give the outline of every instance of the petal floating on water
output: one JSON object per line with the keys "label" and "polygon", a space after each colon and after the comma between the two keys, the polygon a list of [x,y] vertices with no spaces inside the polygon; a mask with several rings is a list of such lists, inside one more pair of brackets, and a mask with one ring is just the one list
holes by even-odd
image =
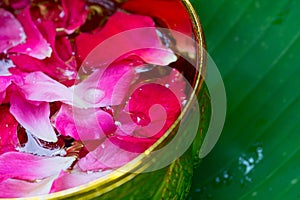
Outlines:
{"label": "petal floating on water", "polygon": [[26,42],[24,44],[20,44],[10,49],[9,52],[20,53],[25,54],[38,59],[44,59],[51,56],[52,50],[49,43],[45,40],[32,20],[30,13],[30,8],[28,5],[17,17],[18,19],[21,23],[25,31],[27,38],[26,37]]}
{"label": "petal floating on water", "polygon": [[10,113],[9,111],[9,107],[5,106],[0,106],[0,154],[1,154],[8,151],[13,151],[18,146],[17,129],[18,123],[15,119]]}
{"label": "petal floating on water", "polygon": [[50,114],[50,110],[49,103],[42,102],[37,105],[32,104],[27,101],[20,96],[15,94],[11,96],[10,101],[11,105],[10,110],[11,113],[22,126],[32,134],[38,138],[49,142],[55,142],[57,141],[57,137],[55,132],[50,122],[49,116]]}
{"label": "petal floating on water", "polygon": [[17,152],[8,152],[0,155],[0,179],[6,179],[11,178],[31,181],[40,180],[54,175],[58,175],[61,170],[66,170],[74,162],[75,158],[73,157],[46,157],[38,156],[30,154]]}
{"label": "petal floating on water", "polygon": [[1,23],[0,30],[0,53],[2,53],[19,44],[25,42],[26,36],[23,28],[19,21],[9,12],[5,10],[2,8],[0,8],[0,19]]}
{"label": "petal floating on water", "polygon": [[29,197],[48,194],[50,192],[53,182],[57,176],[52,176],[42,180],[31,182],[22,180],[14,179],[7,179],[1,182],[0,183],[0,198],[12,198],[25,197]]}

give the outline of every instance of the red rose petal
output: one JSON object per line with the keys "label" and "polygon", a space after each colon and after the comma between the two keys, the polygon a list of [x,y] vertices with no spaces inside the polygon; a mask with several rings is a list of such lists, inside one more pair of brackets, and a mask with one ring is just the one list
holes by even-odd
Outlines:
{"label": "red rose petal", "polygon": [[[147,149],[168,130],[168,128],[172,125],[179,115],[181,111],[181,106],[180,99],[178,99],[174,92],[168,88],[159,84],[152,83],[143,85],[135,90],[130,99],[128,105],[128,111],[119,116],[119,120],[121,123],[119,131],[115,136],[109,138],[114,144],[127,151],[141,153]],[[126,131],[131,129],[135,129],[132,132]],[[125,126],[132,126],[129,129]],[[127,120],[130,115],[131,120]],[[124,124],[125,121],[129,124]],[[131,113],[126,115],[126,113]]]}
{"label": "red rose petal", "polygon": [[[128,0],[123,4],[122,8],[130,12],[143,15],[151,16],[159,22],[164,22],[160,24],[165,28],[168,28],[175,31],[185,34],[190,37],[193,37],[193,31],[192,26],[191,19],[187,10],[183,4],[181,0],[151,0],[153,1],[145,0]],[[174,36],[176,40],[176,45],[178,50],[182,52],[187,52],[191,57],[195,56],[195,50],[194,43],[190,42],[194,40],[186,40],[186,37],[182,37],[178,34],[175,34]]]}
{"label": "red rose petal", "polygon": [[[129,14],[122,12],[117,12],[110,17],[108,21],[102,29],[97,30],[94,34],[82,33],[76,38],[77,54],[77,58],[80,64],[81,64],[86,57],[100,44],[111,37],[125,31],[136,29],[138,31],[126,32],[123,36],[120,36],[114,41],[109,44],[105,47],[98,47],[99,54],[97,54],[97,63],[104,64],[110,64],[106,62],[111,62],[115,60],[108,60],[111,59],[115,59],[121,56],[125,58],[130,55],[136,55],[151,64],[166,65],[172,62],[176,61],[176,56],[168,49],[163,46],[157,35],[153,20],[149,17]],[[116,55],[116,53],[129,49],[126,53],[129,55]],[[149,48],[147,49],[140,49],[140,47]],[[106,53],[102,55],[103,49]],[[138,28],[146,28],[142,30]],[[89,62],[90,58],[88,58]]]}
{"label": "red rose petal", "polygon": [[71,34],[84,23],[87,17],[88,13],[88,11],[84,0],[62,0],[62,6],[64,11],[64,15],[66,15],[62,17],[65,19],[65,23],[64,30],[67,34]]}
{"label": "red rose petal", "polygon": [[1,154],[8,151],[13,151],[18,146],[17,129],[18,123],[12,115],[10,114],[9,109],[8,107],[4,106],[0,106],[0,150],[0,154]]}
{"label": "red rose petal", "polygon": [[186,34],[192,36],[193,31],[192,30],[191,22],[190,17],[184,6],[180,0],[171,0],[173,1],[165,0],[151,0],[153,1],[145,0],[127,0],[122,6],[122,8],[130,12],[138,14],[150,16],[163,21],[170,29],[178,31]]}
{"label": "red rose petal", "polygon": [[30,4],[30,0],[6,0],[5,3],[5,4],[10,6],[11,7],[16,10],[25,8],[27,6]]}

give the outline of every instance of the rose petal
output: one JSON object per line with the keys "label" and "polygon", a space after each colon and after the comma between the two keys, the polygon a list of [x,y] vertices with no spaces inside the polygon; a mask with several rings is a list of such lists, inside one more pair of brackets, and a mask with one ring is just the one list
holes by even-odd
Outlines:
{"label": "rose petal", "polygon": [[76,104],[84,103],[83,107],[104,107],[108,105],[117,105],[121,103],[128,92],[130,86],[132,82],[136,75],[133,67],[133,63],[129,61],[124,60],[124,61],[112,64],[112,65],[105,69],[101,68],[92,73],[89,77],[78,84],[74,86],[74,96],[75,94],[74,102],[79,102]]}
{"label": "rose petal", "polygon": [[[171,50],[164,47],[158,37],[153,20],[149,17],[124,13],[119,11],[110,17],[108,21],[103,28],[98,30],[94,34],[82,33],[76,38],[77,54],[79,63],[82,63],[87,56],[95,47],[100,48],[95,54],[97,57],[97,63],[102,63],[107,64],[107,60],[109,62],[114,61],[108,59],[115,59],[121,56],[124,58],[133,55],[137,55],[147,62],[153,64],[166,65],[176,60],[176,57]],[[108,45],[104,46],[98,45],[115,35],[132,29],[137,29],[136,31],[127,32],[120,36]],[[149,48],[146,50],[141,50],[142,46],[144,48]],[[102,55],[103,49],[106,53]],[[144,29],[138,29],[139,28],[146,28]],[[125,56],[123,50],[126,54]],[[118,53],[123,53],[119,55]]]}
{"label": "rose petal", "polygon": [[[58,2],[56,1],[44,1],[38,3],[38,6],[34,7],[33,5],[31,10],[34,17],[32,17],[38,21],[52,21],[55,25],[55,29],[59,30],[58,31],[59,35],[66,35],[63,33],[71,34],[82,25],[85,21],[87,17],[88,13],[88,8],[84,0],[63,0]],[[46,7],[46,12],[44,11]]]}
{"label": "rose petal", "polygon": [[66,80],[67,79],[75,79],[76,74],[77,70],[77,65],[74,54],[73,49],[73,48],[69,39],[67,36],[58,36],[57,33],[54,22],[52,21],[43,21],[39,22],[35,22],[40,31],[50,44],[53,50],[52,55],[50,59],[46,59],[45,62],[52,62],[57,64],[55,66],[51,66],[51,70],[56,71],[56,76],[60,77],[59,76],[58,73],[62,73]]}
{"label": "rose petal", "polygon": [[57,176],[52,176],[47,178],[46,178],[37,182],[30,182],[22,180],[14,179],[8,179],[1,182],[0,183],[0,198],[12,198],[25,197],[29,197],[48,194],[50,192],[53,182]]}
{"label": "rose petal", "polygon": [[25,129],[38,138],[49,142],[56,142],[57,138],[54,130],[50,122],[49,118],[50,112],[49,103],[42,103],[42,101],[39,105],[35,105],[28,102],[20,96],[14,95],[12,95],[10,101],[11,105],[10,110],[11,113],[16,119]]}
{"label": "rose petal", "polygon": [[18,20],[9,12],[1,8],[0,9],[0,19],[1,23],[0,28],[0,53],[5,52],[12,47],[13,47],[21,43],[25,42],[26,36],[24,31],[23,28]]}
{"label": "rose petal", "polygon": [[192,36],[193,31],[192,30],[191,22],[190,17],[186,10],[186,9],[180,0],[167,1],[157,0],[150,1],[146,0],[127,0],[122,6],[122,8],[128,11],[139,14],[153,17],[162,20],[170,29],[178,31],[186,34]]}
{"label": "rose petal", "polygon": [[26,6],[30,4],[30,0],[8,0],[3,2],[5,3],[5,4],[10,6],[11,7],[15,10],[22,9],[26,7]]}
{"label": "rose petal", "polygon": [[66,63],[54,56],[50,58],[47,58],[43,60],[39,60],[26,55],[11,55],[10,57],[11,59],[17,67],[21,69],[22,71],[27,72],[41,71],[58,81],[73,80],[76,76],[76,71],[73,66],[67,65],[66,64]]}
{"label": "rose petal", "polygon": [[23,83],[23,77],[22,73],[18,74],[17,73],[12,75],[6,76],[0,76],[0,104],[3,103],[10,103],[10,98],[11,94],[14,94],[16,90],[17,90],[15,85],[11,83],[21,84],[20,85]]}
{"label": "rose petal", "polygon": [[[169,1],[155,0],[151,1],[147,0],[128,0],[123,4],[122,8],[130,12],[138,14],[150,16],[155,18],[160,24],[163,27],[171,29],[171,30],[180,32],[190,37],[193,37],[193,33],[191,21],[190,17],[183,3],[179,0]],[[187,52],[191,57],[195,57],[195,48],[192,40],[187,40],[186,37],[181,37],[178,33],[174,35],[176,41],[176,45],[179,51],[183,52]]]}
{"label": "rose petal", "polygon": [[47,42],[43,37],[36,26],[33,22],[30,13],[30,6],[27,6],[17,17],[18,19],[21,23],[25,31],[27,38],[25,43],[24,44],[20,44],[10,49],[9,52],[16,53],[20,53],[25,54],[38,59],[43,59],[50,56],[52,52],[52,50],[50,46]]}
{"label": "rose petal", "polygon": [[18,146],[17,129],[18,123],[12,115],[10,114],[9,109],[8,107],[4,106],[0,106],[0,150],[0,154],[1,154],[8,151],[13,151]]}
{"label": "rose petal", "polygon": [[75,158],[73,157],[44,157],[36,156],[31,154],[16,152],[8,152],[0,155],[0,178],[4,179],[11,178],[24,180],[33,181],[43,179],[54,175],[58,175],[61,170],[66,170],[74,162]]}
{"label": "rose petal", "polygon": [[8,88],[12,81],[12,77],[10,76],[0,76],[0,103],[2,103],[6,96],[6,89]]}
{"label": "rose petal", "polygon": [[79,160],[78,165],[82,171],[96,171],[110,169],[115,169],[120,167],[129,162],[137,156],[140,154],[138,153],[130,152],[122,149],[117,146],[110,141],[111,140],[107,140],[104,142],[93,151],[89,153],[84,157]]}
{"label": "rose petal", "polygon": [[54,181],[51,191],[51,193],[60,191],[68,189],[90,183],[91,182],[102,177],[103,177],[112,172],[111,170],[107,170],[105,171],[95,172],[91,173],[81,172],[73,172],[69,173],[62,171],[59,177]]}
{"label": "rose petal", "polygon": [[73,95],[73,91],[62,84],[52,79],[48,76],[41,72],[33,72],[28,74],[24,77],[24,81],[22,85],[18,85],[20,88],[26,99],[33,101],[50,102],[60,101],[65,103],[72,104]]}
{"label": "rose petal", "polygon": [[[135,90],[131,96],[128,104],[128,108],[125,108],[125,112],[116,119],[121,122],[119,129],[115,136],[109,138],[110,141],[121,148],[127,151],[136,152],[141,153],[147,149],[164,134],[175,121],[181,112],[181,106],[180,99],[168,88],[159,84],[153,83],[145,84]],[[125,116],[128,112],[132,121],[128,120],[129,115]],[[135,128],[134,132],[126,132]],[[124,122],[130,123],[123,127]]]}
{"label": "rose petal", "polygon": [[59,133],[65,136],[70,136],[77,140],[85,141],[90,140],[103,140],[105,137],[105,135],[108,135],[114,132],[116,128],[113,119],[111,115],[104,111],[100,109],[83,109],[73,108],[67,105],[62,105],[58,113],[53,117],[53,121],[55,126]]}
{"label": "rose petal", "polygon": [[41,60],[32,57],[27,55],[10,55],[11,60],[15,63],[15,65],[23,71],[29,72],[40,71],[45,73],[55,79],[61,81],[67,80],[71,80],[75,79],[77,72],[77,66],[76,62],[70,42],[67,38],[63,37],[56,37],[55,23],[48,21],[43,21],[36,24],[44,38],[47,39],[53,50],[51,57]]}
{"label": "rose petal", "polygon": [[[68,38],[69,37],[64,36],[60,36],[55,38],[55,48],[56,52],[62,60],[69,63],[74,61],[75,62],[75,57],[73,55],[73,48]],[[73,64],[75,65],[77,64]]]}
{"label": "rose petal", "polygon": [[86,5],[84,0],[62,0],[62,5],[64,12],[64,18],[66,21],[64,28],[64,29],[67,34],[71,34],[84,23],[86,19],[88,14],[88,9],[87,11]]}

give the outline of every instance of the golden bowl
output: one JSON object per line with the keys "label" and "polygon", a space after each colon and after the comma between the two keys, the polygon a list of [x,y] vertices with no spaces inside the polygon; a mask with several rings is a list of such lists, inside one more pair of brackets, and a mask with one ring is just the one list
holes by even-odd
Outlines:
{"label": "golden bowl", "polygon": [[[195,162],[199,161],[197,149],[199,149],[203,138],[203,130],[207,125],[207,120],[203,119],[206,115],[207,109],[205,106],[207,102],[200,101],[201,120],[197,122],[200,123],[195,141],[185,153],[166,167],[152,172],[143,173],[146,169],[158,162],[160,158],[150,157],[151,153],[169,141],[170,136],[176,134],[177,129],[183,117],[187,115],[191,120],[192,115],[188,114],[188,110],[193,109],[191,102],[188,102],[186,107],[176,121],[160,139],[145,152],[118,170],[116,170],[106,176],[99,179],[88,184],[62,191],[42,196],[34,197],[29,199],[185,199],[189,191],[191,185],[194,166]],[[192,86],[194,91],[193,95],[197,95],[199,100],[205,98],[203,91],[203,79],[205,60],[205,42],[202,28],[196,12],[188,0],[181,0],[181,3],[189,14],[194,34],[194,38],[197,43],[197,64],[198,70],[191,68],[182,69]],[[187,129],[185,134],[189,134]],[[168,156],[167,154],[162,156]]]}

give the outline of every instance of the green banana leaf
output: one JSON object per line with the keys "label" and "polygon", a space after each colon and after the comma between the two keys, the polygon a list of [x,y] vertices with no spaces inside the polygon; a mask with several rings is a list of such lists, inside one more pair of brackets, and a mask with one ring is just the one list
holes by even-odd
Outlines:
{"label": "green banana leaf", "polygon": [[206,37],[208,51],[220,70],[226,87],[228,106],[226,122],[221,137],[213,150],[207,157],[203,159],[199,167],[195,169],[192,186],[189,199],[300,199],[300,193],[300,0],[294,0],[206,0],[191,0],[198,13],[203,26]]}

